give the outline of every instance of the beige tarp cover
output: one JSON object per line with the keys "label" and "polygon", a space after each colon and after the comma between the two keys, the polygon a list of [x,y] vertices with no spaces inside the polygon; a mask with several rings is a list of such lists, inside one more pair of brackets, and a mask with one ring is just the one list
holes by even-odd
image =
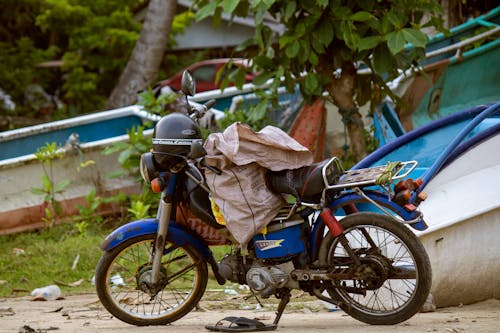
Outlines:
{"label": "beige tarp cover", "polygon": [[222,133],[214,133],[209,135],[205,143],[205,148],[207,152],[206,160],[207,164],[219,168],[223,173],[218,175],[208,170],[206,172],[206,180],[211,191],[211,195],[224,216],[228,230],[241,245],[245,246],[251,238],[271,221],[285,203],[281,195],[272,192],[265,186],[265,177],[266,169],[277,171],[285,169],[293,169],[312,164],[313,160],[312,153],[279,128],[272,126],[268,126],[256,133],[247,125],[240,123],[234,123]]}

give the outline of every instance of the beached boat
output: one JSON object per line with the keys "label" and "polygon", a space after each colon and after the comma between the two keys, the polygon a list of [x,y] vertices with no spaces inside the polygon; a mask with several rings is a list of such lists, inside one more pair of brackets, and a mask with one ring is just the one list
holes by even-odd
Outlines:
{"label": "beached boat", "polygon": [[[53,168],[54,184],[69,179],[70,185],[56,199],[61,202],[63,216],[73,215],[78,212],[78,205],[86,205],[85,196],[94,188],[99,196],[108,196],[118,192],[133,193],[139,190],[137,183],[129,177],[111,178],[107,175],[120,169],[117,154],[103,155],[102,150],[115,142],[128,140],[127,131],[138,126],[145,126],[147,135],[151,135],[151,129],[158,116],[147,113],[139,105],[123,108],[13,130],[0,133],[0,234],[11,233],[38,228],[44,225],[43,195],[33,194],[31,188],[41,187],[43,171],[42,165],[33,153],[46,144],[55,142],[60,147],[64,147],[64,158],[54,160]],[[81,168],[84,161],[94,161],[86,167]],[[111,205],[103,208],[112,209]]]}
{"label": "beached boat", "polygon": [[[433,283],[432,292],[436,306],[446,306],[471,303],[500,296],[500,243],[497,236],[500,230],[500,102],[491,104],[478,106],[440,119],[397,137],[368,156],[352,168],[356,169],[385,164],[389,161],[417,160],[419,164],[417,168],[412,174],[412,178],[419,177],[423,180],[422,188],[429,197],[419,206],[429,227],[426,231],[417,233],[424,244],[430,257],[433,270]],[[390,104],[383,105],[390,110]]]}
{"label": "beached boat", "polygon": [[[388,84],[394,92],[403,99],[395,108],[397,117],[383,112],[388,111],[383,109],[375,113],[375,122],[379,122],[381,127],[389,128],[396,136],[440,118],[475,106],[500,100],[500,57],[500,6],[487,13],[451,29],[449,35],[438,34],[432,37],[426,47],[426,58],[419,64],[420,72],[408,71]],[[392,138],[384,137],[382,133],[377,133],[377,137],[382,145]]]}

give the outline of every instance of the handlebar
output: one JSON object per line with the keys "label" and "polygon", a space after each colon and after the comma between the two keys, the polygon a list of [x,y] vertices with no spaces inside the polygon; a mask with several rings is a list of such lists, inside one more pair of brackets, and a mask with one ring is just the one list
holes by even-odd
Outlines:
{"label": "handlebar", "polygon": [[196,120],[202,118],[208,110],[215,106],[216,102],[216,100],[214,99],[210,99],[212,100],[209,100],[203,104],[197,104],[191,102],[189,103],[191,110],[190,118],[191,116],[191,118]]}
{"label": "handlebar", "polygon": [[205,103],[203,105],[207,111],[216,105],[216,101],[215,99],[211,99],[209,100]]}

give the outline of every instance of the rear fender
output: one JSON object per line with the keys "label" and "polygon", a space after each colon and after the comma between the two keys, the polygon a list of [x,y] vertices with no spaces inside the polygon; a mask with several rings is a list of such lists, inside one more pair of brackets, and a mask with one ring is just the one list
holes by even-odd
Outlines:
{"label": "rear fender", "polygon": [[[337,213],[337,210],[342,209],[342,207],[352,204],[356,204],[356,208],[360,211],[369,211],[383,213],[382,211],[357,193],[350,192],[342,195],[328,205],[334,215],[344,215]],[[387,194],[376,191],[364,190],[365,195],[366,195],[378,204],[391,211],[406,221],[415,219],[421,214],[417,211],[409,212],[402,207],[387,198]],[[310,247],[311,252],[315,258],[319,252],[319,248],[324,235],[324,224],[320,216],[311,234]],[[428,227],[424,220],[420,219],[417,223],[408,224],[414,229],[419,231],[427,229]]]}
{"label": "rear fender", "polygon": [[[376,191],[365,190],[364,193],[371,199],[380,205],[395,213],[397,215],[406,221],[409,221],[417,218],[421,213],[417,211],[410,212],[388,198],[387,194]],[[345,205],[354,204],[358,204],[357,207],[360,211],[370,211],[384,213],[378,208],[370,203],[363,197],[356,193],[346,193],[330,203],[329,208],[334,212]],[[409,224],[409,225],[416,230],[422,231],[428,228],[428,227],[424,220],[422,218],[417,222]],[[364,205],[359,205],[361,203]]]}
{"label": "rear fender", "polygon": [[[148,234],[156,234],[159,222],[155,219],[151,218],[149,219],[144,219],[131,222],[116,229],[108,235],[100,245],[100,248],[104,251],[110,251],[117,246],[131,238]],[[213,257],[211,252],[203,240],[190,233],[186,228],[178,224],[174,221],[170,221],[167,234],[167,240],[175,243],[181,246],[187,243],[197,249],[204,259],[211,260]]]}

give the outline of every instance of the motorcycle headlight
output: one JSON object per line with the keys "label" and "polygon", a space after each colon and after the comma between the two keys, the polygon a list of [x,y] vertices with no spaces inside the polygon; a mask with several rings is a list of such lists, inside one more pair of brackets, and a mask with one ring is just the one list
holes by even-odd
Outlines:
{"label": "motorcycle headlight", "polygon": [[150,184],[152,180],[158,176],[158,172],[156,169],[153,158],[153,154],[150,152],[141,155],[140,164],[140,172],[142,177],[148,185],[149,184]]}

